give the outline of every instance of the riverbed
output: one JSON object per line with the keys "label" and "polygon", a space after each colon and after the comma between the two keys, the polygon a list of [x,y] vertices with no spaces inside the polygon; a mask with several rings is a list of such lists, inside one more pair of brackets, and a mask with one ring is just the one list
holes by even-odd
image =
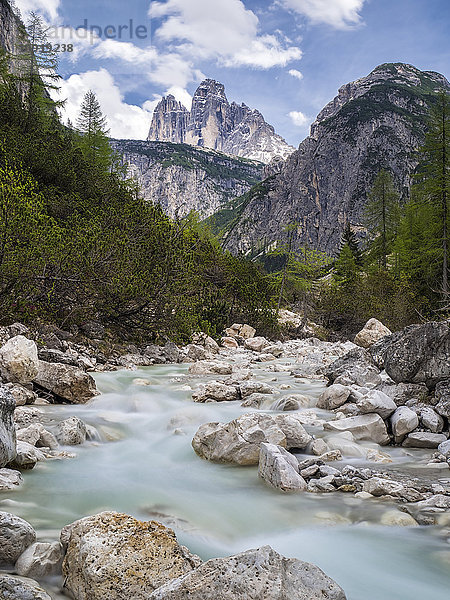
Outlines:
{"label": "riverbed", "polygon": [[[102,394],[85,406],[42,406],[49,423],[75,415],[96,429],[97,437],[84,445],[64,449],[76,455],[68,459],[50,460],[39,463],[34,470],[25,473],[25,483],[16,493],[0,496],[0,510],[12,512],[31,522],[41,539],[57,539],[60,528],[76,519],[105,510],[122,511],[144,520],[155,519],[173,528],[181,542],[204,559],[228,555],[267,544],[284,555],[315,563],[343,587],[349,600],[448,600],[450,585],[450,547],[445,527],[389,527],[379,524],[385,511],[395,509],[395,505],[375,500],[366,501],[344,493],[320,494],[305,493],[288,495],[267,487],[258,477],[257,468],[212,464],[197,457],[191,446],[192,437],[201,424],[212,421],[227,421],[255,409],[242,408],[238,402],[193,404],[191,387],[208,380],[208,376],[192,378],[188,374],[188,365],[150,366],[139,370],[96,374],[95,379]],[[288,372],[273,372],[263,363],[252,367],[255,379],[271,383],[276,389],[289,384],[289,390],[281,393],[300,393],[310,397],[312,407],[326,384],[320,380],[293,379]],[[396,448],[382,450],[406,470],[421,462],[425,452],[409,452]],[[360,464],[363,459],[351,458],[345,463]]]}

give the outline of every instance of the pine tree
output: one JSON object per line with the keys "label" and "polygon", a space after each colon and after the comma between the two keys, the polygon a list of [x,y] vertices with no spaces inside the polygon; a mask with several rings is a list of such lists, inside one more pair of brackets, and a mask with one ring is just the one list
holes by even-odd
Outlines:
{"label": "pine tree", "polygon": [[113,159],[113,152],[111,148],[107,137],[108,133],[106,117],[103,116],[99,102],[94,92],[90,90],[85,95],[80,109],[80,113],[77,120],[77,128],[81,134],[80,141],[80,147],[86,159],[92,164],[106,169],[110,169]]}
{"label": "pine tree", "polygon": [[356,235],[353,231],[349,222],[347,222],[344,230],[341,237],[340,244],[340,254],[346,246],[348,246],[352,254],[357,265],[362,265],[363,260],[362,255]]}
{"label": "pine tree", "polygon": [[431,110],[429,125],[424,146],[420,150],[423,161],[419,170],[418,176],[417,191],[421,197],[423,202],[431,207],[431,224],[435,224],[434,246],[437,250],[440,267],[440,292],[444,302],[448,302],[450,292],[448,279],[449,261],[449,234],[450,224],[449,220],[450,214],[449,204],[450,194],[450,95],[445,90],[438,94],[436,103]]}
{"label": "pine tree", "polygon": [[11,57],[13,61],[17,79],[26,99],[27,113],[26,127],[29,128],[34,118],[38,112],[53,112],[57,106],[61,106],[65,102],[51,100],[50,92],[59,90],[58,81],[61,79],[57,72],[58,64],[58,56],[48,39],[46,26],[41,16],[31,11],[29,19],[20,44],[21,52]]}
{"label": "pine tree", "polygon": [[400,215],[399,195],[395,187],[391,174],[385,170],[381,170],[376,177],[369,195],[369,201],[365,209],[365,219],[366,225],[373,238],[370,244],[369,251],[369,257],[374,261],[380,262],[385,271],[387,268],[387,257],[391,253],[393,244],[399,223]]}

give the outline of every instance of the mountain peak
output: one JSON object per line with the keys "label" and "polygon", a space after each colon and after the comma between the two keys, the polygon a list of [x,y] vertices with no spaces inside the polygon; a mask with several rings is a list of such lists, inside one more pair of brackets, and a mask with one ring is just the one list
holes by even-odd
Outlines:
{"label": "mountain peak", "polygon": [[190,112],[171,95],[162,99],[155,110],[148,138],[149,141],[165,141],[179,143],[187,143],[193,146],[208,148],[266,163],[270,162],[274,156],[286,157],[295,150],[280,136],[275,133],[274,127],[267,123],[261,113],[256,109],[251,109],[243,103],[228,102],[223,84],[213,79],[208,78],[201,82],[194,94]]}

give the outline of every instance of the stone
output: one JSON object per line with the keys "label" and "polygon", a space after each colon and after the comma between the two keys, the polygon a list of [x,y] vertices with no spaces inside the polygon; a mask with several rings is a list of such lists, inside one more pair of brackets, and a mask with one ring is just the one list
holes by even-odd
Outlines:
{"label": "stone", "polygon": [[35,542],[24,551],[17,560],[15,567],[17,573],[21,576],[40,579],[46,577],[60,574],[63,560],[63,552],[62,545],[58,542],[45,543],[43,542]]}
{"label": "stone", "polygon": [[178,544],[173,531],[154,521],[148,522],[141,522],[128,515],[113,512],[105,512],[76,521],[63,532],[67,542],[67,551],[63,564],[64,590],[78,600],[149,600],[153,591],[169,581],[186,574],[200,563],[200,559]]}
{"label": "stone", "polygon": [[198,389],[192,395],[194,402],[202,403],[207,402],[214,402],[235,401],[240,398],[239,389],[235,386],[226,385],[220,382],[213,381],[209,383],[200,385]]}
{"label": "stone", "polygon": [[323,371],[330,384],[335,383],[339,383],[344,385],[373,386],[381,384],[382,380],[380,376],[379,371],[368,351],[362,348],[355,348],[332,363]]}
{"label": "stone", "polygon": [[373,477],[363,482],[363,491],[372,494],[372,496],[380,496],[389,495],[397,497],[402,497],[405,491],[404,487],[401,483],[380,477]]}
{"label": "stone", "polygon": [[417,414],[409,408],[405,406],[399,406],[392,416],[390,420],[395,442],[398,443],[404,439],[405,435],[411,432],[417,428],[419,424],[419,420]]}
{"label": "stone", "polygon": [[22,470],[28,470],[34,468],[37,462],[46,458],[42,451],[39,450],[32,445],[26,442],[18,441],[16,445],[16,455],[15,459],[10,463],[15,467],[19,468]]}
{"label": "stone", "polygon": [[29,425],[41,422],[44,417],[44,412],[37,407],[33,406],[34,407],[17,407],[14,411],[14,422],[17,429],[27,428]]}
{"label": "stone", "polygon": [[386,348],[384,352],[384,367],[389,376],[396,382],[425,383],[429,388],[433,387],[439,382],[450,378],[450,362],[448,358],[450,354],[450,320],[440,322],[429,322],[422,325],[412,325],[397,333],[385,339]]}
{"label": "stone", "polygon": [[9,382],[26,384],[33,381],[38,372],[38,354],[37,347],[34,341],[30,340],[22,335],[18,335],[8,340],[0,349],[0,374],[4,381]]}
{"label": "stone", "polygon": [[341,452],[341,454],[348,457],[363,458],[366,456],[366,450],[360,445],[356,443],[353,434],[349,431],[344,431],[342,432],[327,438],[327,443],[330,449]]}
{"label": "stone", "polygon": [[252,394],[256,393],[261,394],[273,394],[274,390],[271,386],[263,382],[255,381],[247,381],[240,384],[239,388],[242,399],[245,399]]}
{"label": "stone", "polygon": [[308,482],[307,491],[313,493],[321,493],[334,492],[336,489],[333,483],[335,478],[331,475],[323,477],[316,479],[312,479]]}
{"label": "stone", "polygon": [[226,362],[220,361],[208,361],[202,360],[194,363],[190,365],[189,369],[189,373],[193,375],[204,375],[208,374],[229,375],[232,373],[232,366]]}
{"label": "stone", "polygon": [[12,469],[8,469],[2,468],[0,471],[0,492],[17,490],[23,483],[23,478],[19,471]]}
{"label": "stone", "polygon": [[267,347],[271,345],[264,337],[255,337],[246,339],[244,344],[244,348],[251,350],[258,353],[263,351]]}
{"label": "stone", "polygon": [[322,439],[321,438],[317,438],[312,441],[311,447],[311,451],[313,455],[319,456],[329,451],[330,449],[326,442]]}
{"label": "stone", "polygon": [[364,348],[369,348],[370,346],[384,337],[393,333],[385,326],[381,322],[374,318],[371,318],[366,324],[362,330],[355,336],[354,343]]}
{"label": "stone", "polygon": [[17,406],[29,405],[34,403],[37,397],[37,394],[31,390],[26,388],[19,384],[12,383],[8,383],[4,386],[9,389],[14,399]]}
{"label": "stone", "polygon": [[192,337],[192,344],[199,346],[203,346],[209,353],[214,354],[219,354],[220,348],[216,341],[212,338],[203,332],[194,333]]}
{"label": "stone", "polygon": [[384,512],[382,516],[380,521],[381,525],[395,527],[405,527],[418,526],[417,522],[412,516],[407,513],[401,512],[395,509]]}
{"label": "stone", "polygon": [[381,391],[377,390],[370,390],[360,398],[356,404],[362,414],[375,413],[379,415],[384,419],[386,419],[396,411],[397,406],[393,400],[387,395]]}
{"label": "stone", "polygon": [[264,352],[270,354],[272,354],[274,357],[279,358],[283,355],[283,349],[282,345],[274,344],[275,345],[271,345],[264,348]]}
{"label": "stone", "polygon": [[240,346],[239,345],[235,338],[227,336],[222,338],[221,341],[222,346],[226,348],[232,349],[236,349]]}
{"label": "stone", "polygon": [[73,366],[54,363],[48,363],[43,361],[39,361],[39,370],[34,380],[37,385],[53,394],[57,397],[74,404],[82,404],[86,403],[99,393],[94,380],[91,376],[78,368]]}
{"label": "stone", "polygon": [[340,407],[347,401],[351,394],[351,388],[340,384],[333,384],[325,389],[323,393],[320,396],[317,403],[317,408],[328,410],[333,410]]}
{"label": "stone", "polygon": [[307,486],[306,482],[299,473],[297,459],[283,448],[272,444],[262,443],[260,448],[259,469],[259,476],[268,484],[277,489],[288,492],[304,491]]}
{"label": "stone", "polygon": [[85,423],[75,416],[67,419],[59,423],[56,438],[61,445],[79,445],[85,443],[87,436],[87,432]]}
{"label": "stone", "polygon": [[257,393],[253,393],[249,396],[247,396],[245,400],[241,404],[242,407],[247,408],[259,408],[269,400],[270,400],[270,396],[265,394]]}
{"label": "stone", "polygon": [[13,565],[19,557],[29,546],[35,542],[36,538],[36,534],[32,526],[25,520],[10,513],[4,512],[0,512],[0,564]]}
{"label": "stone", "polygon": [[286,438],[286,449],[298,449],[302,450],[306,448],[308,444],[313,440],[312,436],[306,431],[301,422],[301,417],[298,419],[296,414],[279,414],[274,416],[274,421],[283,432]]}
{"label": "stone", "polygon": [[423,426],[433,433],[439,433],[443,431],[444,427],[444,418],[429,406],[419,408],[419,412],[420,420]]}
{"label": "stone", "polygon": [[277,400],[271,405],[270,409],[274,411],[281,411],[285,412],[298,410],[302,407],[307,407],[310,401],[309,398],[301,394],[294,394],[287,396],[283,397]]}
{"label": "stone", "polygon": [[417,503],[417,507],[421,510],[434,509],[450,510],[450,496],[442,494],[435,494],[430,497]]}
{"label": "stone", "polygon": [[13,418],[15,407],[15,401],[9,389],[5,386],[0,384],[0,469],[13,461],[16,456],[16,433]]}
{"label": "stone", "polygon": [[187,356],[195,361],[203,360],[207,360],[211,358],[211,354],[205,347],[193,344],[187,345]]}
{"label": "stone", "polygon": [[345,593],[337,584],[314,565],[295,559],[288,559],[278,554],[269,545],[255,550],[251,550],[226,558],[211,559],[187,575],[170,582],[152,593],[148,600],[231,600],[232,598],[246,600],[279,600],[283,599],[298,600],[346,600]]}
{"label": "stone", "polygon": [[429,393],[428,389],[425,384],[401,383],[394,385],[383,385],[378,388],[392,398],[397,406],[401,406],[407,404],[409,401],[414,400],[421,402],[425,401]]}
{"label": "stone", "polygon": [[5,600],[53,600],[48,594],[36,581],[6,574],[2,574],[0,577],[0,596]]}
{"label": "stone", "polygon": [[256,329],[247,324],[244,324],[240,327],[239,332],[239,336],[245,339],[249,339],[254,338],[256,333]]}
{"label": "stone", "polygon": [[386,426],[382,418],[377,414],[369,414],[341,419],[337,421],[331,421],[324,424],[326,430],[339,432],[350,431],[357,440],[364,439],[371,440],[381,445],[387,445],[390,439],[386,429]]}
{"label": "stone", "polygon": [[41,348],[38,353],[38,358],[43,361],[48,362],[54,363],[58,363],[75,366],[78,366],[77,356],[62,351],[58,349],[46,348]]}
{"label": "stone", "polygon": [[438,451],[447,458],[449,458],[450,456],[450,440],[446,440],[446,441],[441,442],[438,447]]}
{"label": "stone", "polygon": [[412,433],[408,434],[402,445],[405,447],[416,448],[426,448],[433,449],[438,448],[439,445],[447,440],[447,436],[443,434],[432,433],[416,431]]}
{"label": "stone", "polygon": [[234,463],[240,465],[257,465],[259,461],[260,446],[263,442],[286,447],[286,436],[273,417],[259,413],[249,413],[242,416],[228,423],[208,423],[201,426],[193,437],[192,445],[196,453],[202,458],[216,462]]}

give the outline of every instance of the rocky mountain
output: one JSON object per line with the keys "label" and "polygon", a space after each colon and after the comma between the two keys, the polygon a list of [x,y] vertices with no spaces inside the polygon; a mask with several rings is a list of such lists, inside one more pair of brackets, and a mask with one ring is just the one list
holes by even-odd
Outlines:
{"label": "rocky mountain", "polygon": [[403,198],[408,198],[412,174],[418,163],[417,150],[424,141],[428,112],[436,91],[443,88],[450,90],[450,85],[444,76],[434,72],[424,72],[410,65],[397,63],[378,66],[368,76],[341,87],[337,96],[320,113],[312,126],[310,135],[286,161],[267,168],[268,178],[241,201],[225,207],[230,219],[223,212],[215,217],[226,237],[227,247],[234,252],[249,252],[260,244],[268,244],[286,237],[285,226],[296,223],[296,242],[333,254],[337,249],[342,231],[348,221],[356,232],[364,235],[363,212],[368,193],[379,170],[385,167],[391,171]]}
{"label": "rocky mountain", "polygon": [[[15,13],[10,4],[7,0],[0,0],[0,48],[4,50],[10,55],[15,55],[20,54],[20,46],[27,42],[25,31],[24,27],[20,19]],[[10,63],[9,70],[14,73],[17,73],[17,64]]]}
{"label": "rocky mountain", "polygon": [[130,140],[112,140],[113,147],[122,154],[124,163],[128,168],[128,174],[135,177],[146,199],[159,203],[167,214],[173,217],[186,215],[193,209],[205,218],[212,214],[233,198],[242,195],[263,177],[264,164],[243,158],[229,156],[219,152],[202,148],[195,148],[187,144],[175,144],[167,142],[150,142]]}
{"label": "rocky mountain", "polygon": [[230,104],[226,96],[224,86],[215,80],[206,79],[198,88],[194,94],[191,111],[189,111],[171,95],[163,98],[155,109],[148,137],[148,141],[166,141],[176,143],[185,143],[198,147],[215,149],[229,154],[267,163],[277,156],[285,158],[295,150],[281,136],[277,134],[272,126],[267,123],[260,112],[243,104],[239,105],[234,102]]}

